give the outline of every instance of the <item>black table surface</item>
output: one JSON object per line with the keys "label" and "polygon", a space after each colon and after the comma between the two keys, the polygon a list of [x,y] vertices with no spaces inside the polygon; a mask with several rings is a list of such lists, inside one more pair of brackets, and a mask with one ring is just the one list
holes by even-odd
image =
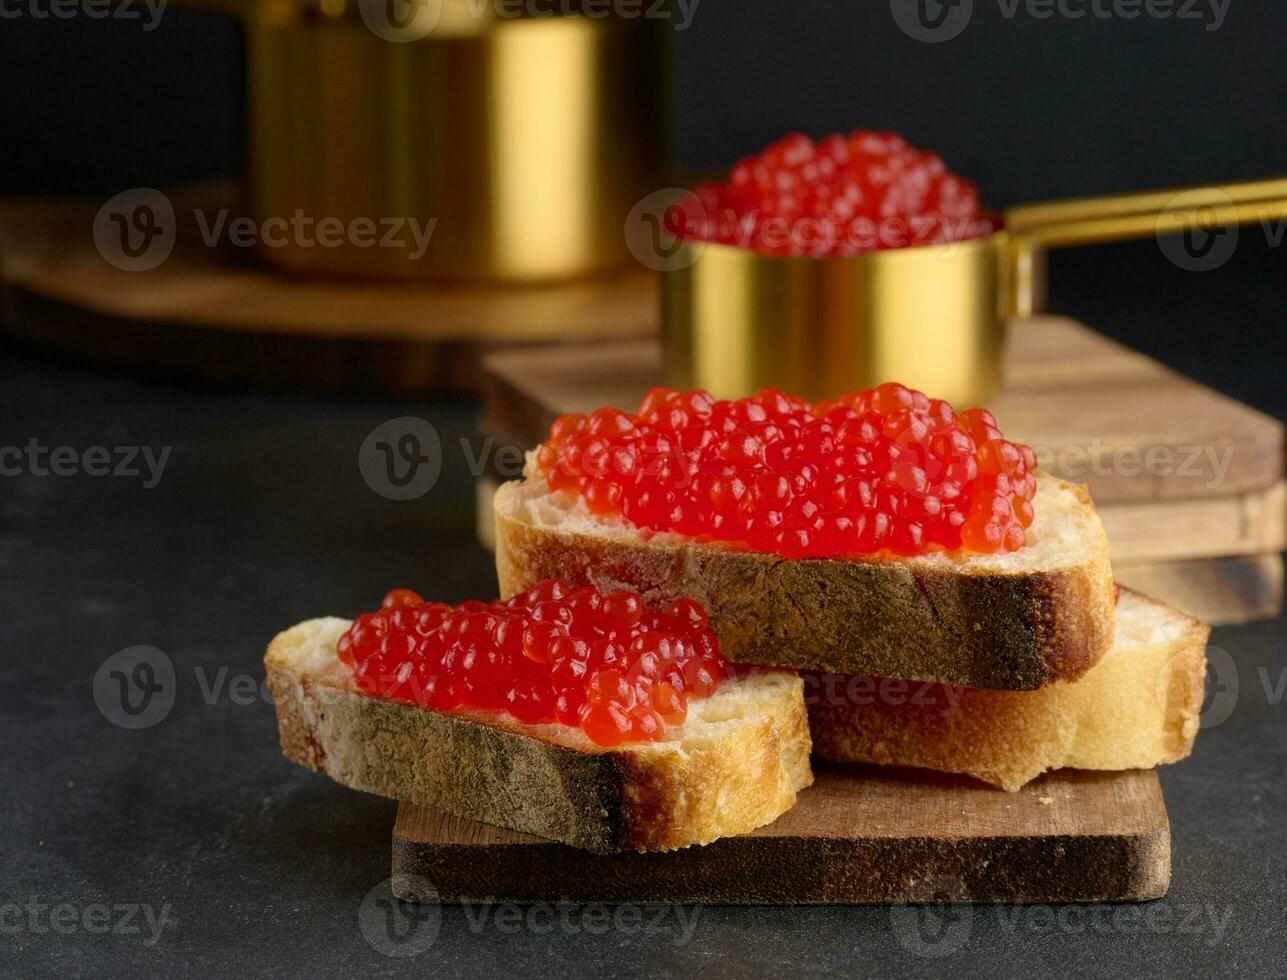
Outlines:
{"label": "black table surface", "polygon": [[[129,378],[0,347],[0,447],[73,447],[80,465],[93,446],[170,448],[159,482],[141,476],[39,475],[25,457],[0,480],[0,740],[6,802],[0,810],[0,972],[9,976],[277,975],[765,975],[800,974],[1024,976],[1078,972],[1108,975],[1282,975],[1287,876],[1283,620],[1215,631],[1233,669],[1216,678],[1233,713],[1201,734],[1192,759],[1161,771],[1173,832],[1173,885],[1166,899],[1145,905],[1042,908],[751,908],[511,910],[480,906],[433,910],[390,939],[370,938],[380,887],[389,875],[393,802],[351,791],[288,763],[279,755],[273,708],[259,691],[263,645],[279,628],[321,613],[354,614],[400,583],[448,601],[495,594],[492,560],[474,539],[470,439],[478,407],[462,400],[404,404],[303,394],[216,391],[176,379]],[[1062,267],[1087,319],[1282,418],[1287,411],[1280,366],[1281,257],[1255,252],[1235,260],[1223,277],[1198,283],[1154,262],[1143,286],[1111,265]],[[357,468],[359,448],[375,425],[408,413],[429,420],[441,438],[444,466],[438,484],[418,500],[395,502],[372,491]],[[118,726],[95,698],[95,678],[107,657],[138,644],[160,648],[174,666],[174,703],[160,722],[137,731]],[[1089,296],[1080,281],[1093,271],[1102,287]]]}

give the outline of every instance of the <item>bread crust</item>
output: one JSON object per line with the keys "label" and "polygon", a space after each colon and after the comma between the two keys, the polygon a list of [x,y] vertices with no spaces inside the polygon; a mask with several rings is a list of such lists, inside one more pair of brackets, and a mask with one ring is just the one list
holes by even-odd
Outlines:
{"label": "bread crust", "polygon": [[828,760],[918,767],[970,775],[1013,792],[1046,770],[1066,767],[1103,770],[1150,768],[1188,757],[1197,734],[1204,692],[1209,626],[1160,602],[1123,590],[1121,605],[1121,639],[1105,659],[1076,683],[1059,683],[1039,691],[1025,692],[950,689],[934,684],[919,690],[899,690],[896,697],[872,697],[875,684],[859,684],[863,696],[852,700],[846,692],[850,678],[806,678],[806,690],[815,754]]}
{"label": "bread crust", "polygon": [[[684,595],[705,605],[728,660],[839,673],[930,680],[973,687],[1008,690],[1035,690],[1058,680],[1074,680],[1096,663],[1111,645],[1113,633],[1112,572],[1102,527],[1079,562],[1019,574],[975,573],[968,564],[888,560],[790,559],[666,536],[646,540],[639,536],[607,535],[526,520],[513,503],[519,484],[503,485],[496,494],[496,560],[502,597],[514,595],[549,577],[608,590],[631,587],[651,604]],[[1084,486],[1064,485],[1085,509],[1093,507]]]}
{"label": "bread crust", "polygon": [[321,669],[300,657],[301,645],[330,646],[348,624],[341,619],[303,623],[273,639],[265,656],[268,683],[276,704],[282,750],[288,759],[327,775],[346,786],[553,839],[597,853],[670,850],[747,832],[770,822],[795,803],[797,791],[812,783],[807,717],[799,678],[775,671],[773,693],[757,716],[703,739],[700,746],[684,750],[669,742],[602,751],[570,729],[560,745],[557,725],[516,730],[523,727],[501,714],[466,716],[429,710],[363,694],[354,684],[351,673],[331,655],[332,664]]}

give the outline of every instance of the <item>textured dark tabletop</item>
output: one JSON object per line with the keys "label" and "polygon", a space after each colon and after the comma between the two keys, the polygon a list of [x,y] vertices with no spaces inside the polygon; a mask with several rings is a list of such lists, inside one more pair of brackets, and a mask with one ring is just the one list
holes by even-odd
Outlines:
{"label": "textured dark tabletop", "polygon": [[[895,910],[883,908],[702,908],[647,912],[589,909],[530,917],[506,910],[445,908],[415,923],[404,946],[368,938],[389,864],[394,803],[347,790],[286,762],[278,753],[273,708],[258,693],[263,645],[279,628],[320,613],[353,614],[398,582],[451,602],[495,592],[490,556],[474,542],[470,457],[460,446],[472,433],[477,407],[467,402],[393,403],[299,395],[215,391],[185,383],[125,378],[0,347],[0,447],[74,447],[62,470],[97,466],[91,447],[142,446],[166,462],[154,487],[141,450],[138,476],[39,475],[24,454],[20,475],[0,476],[0,766],[5,794],[0,816],[0,973],[7,976],[284,975],[566,976],[803,974],[1021,976],[1078,973],[1141,976],[1283,975],[1287,895],[1287,734],[1282,707],[1284,622],[1217,630],[1213,641],[1233,658],[1221,685],[1239,684],[1231,715],[1201,734],[1193,759],[1161,772],[1173,830],[1174,878],[1168,898],[1146,906]],[[1100,254],[1094,297],[1075,287],[1089,269],[1066,264],[1061,275],[1087,319],[1282,418],[1287,411],[1281,368],[1282,256],[1253,252],[1237,259],[1219,283],[1196,284],[1148,260],[1143,284]],[[378,423],[408,413],[428,419],[441,437],[444,465],[437,485],[417,501],[396,502],[372,491],[358,469],[359,446]],[[174,704],[157,724],[131,731],[99,707],[108,657],[139,644],[159,648],[174,667]],[[1165,317],[1138,299],[1140,289],[1167,309]]]}

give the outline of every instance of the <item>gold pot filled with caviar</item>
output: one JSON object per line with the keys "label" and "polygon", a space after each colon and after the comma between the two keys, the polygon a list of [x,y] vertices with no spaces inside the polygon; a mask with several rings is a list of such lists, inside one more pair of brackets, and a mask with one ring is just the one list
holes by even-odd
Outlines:
{"label": "gold pot filled with caviar", "polygon": [[[629,260],[621,229],[630,207],[657,181],[662,161],[662,49],[665,27],[657,18],[629,17],[560,0],[253,0],[186,0],[240,14],[247,24],[248,202],[257,221],[328,220],[363,232],[319,248],[312,238],[260,248],[262,260],[291,272],[404,279],[532,282],[576,277],[612,269]],[[387,234],[393,222],[402,222],[402,234]]]}
{"label": "gold pot filled with caviar", "polygon": [[759,156],[739,162],[725,182],[701,186],[657,206],[649,217],[662,281],[662,322],[669,384],[681,388],[702,387],[719,397],[736,398],[770,386],[815,399],[895,380],[962,405],[984,403],[1000,386],[1006,321],[1038,312],[1043,298],[1044,252],[1055,247],[1156,236],[1170,258],[1185,268],[1203,269],[1227,258],[1221,230],[1234,224],[1281,219],[1287,212],[1287,179],[1026,205],[997,214],[981,208],[974,185],[951,173],[937,156],[918,151],[893,134],[860,131],[814,143],[802,135],[787,137]]}

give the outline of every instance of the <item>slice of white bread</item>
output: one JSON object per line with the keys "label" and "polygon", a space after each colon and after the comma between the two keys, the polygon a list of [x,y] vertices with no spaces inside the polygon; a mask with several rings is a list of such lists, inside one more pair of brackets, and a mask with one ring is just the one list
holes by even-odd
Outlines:
{"label": "slice of white bread", "polygon": [[351,670],[335,655],[336,642],[350,623],[327,617],[302,623],[276,636],[264,656],[268,682],[276,704],[282,749],[286,757],[352,788],[431,807],[447,813],[542,836],[596,852],[670,850],[747,832],[772,821],[794,804],[797,792],[812,783],[809,736],[801,679],[792,672],[763,670],[725,678],[710,697],[691,701],[685,723],[667,730],[664,740],[603,749],[577,729],[555,724],[528,726],[501,712],[444,713],[370,696],[357,689]]}
{"label": "slice of white bread", "polygon": [[1147,768],[1184,759],[1192,750],[1204,693],[1208,626],[1157,601],[1123,589],[1118,607],[1115,645],[1101,661],[1076,682],[1058,682],[1035,692],[989,691],[938,686],[889,688],[883,698],[873,683],[848,684],[849,678],[806,678],[815,754],[833,761],[902,765],[968,774],[1013,792],[1047,769],[1066,768],[1105,770]]}
{"label": "slice of white bread", "polygon": [[1007,555],[939,554],[903,559],[791,559],[668,534],[645,535],[622,519],[593,516],[579,498],[564,491],[552,492],[530,457],[527,479],[502,485],[494,499],[497,569],[502,596],[512,596],[549,577],[608,591],[630,587],[652,604],[685,595],[706,607],[725,656],[733,661],[844,673],[929,680],[993,689],[1030,690],[1084,674],[1108,650],[1113,636],[1113,588],[1107,539],[1085,488],[1041,475],[1034,501],[1036,515],[1024,549]]}

